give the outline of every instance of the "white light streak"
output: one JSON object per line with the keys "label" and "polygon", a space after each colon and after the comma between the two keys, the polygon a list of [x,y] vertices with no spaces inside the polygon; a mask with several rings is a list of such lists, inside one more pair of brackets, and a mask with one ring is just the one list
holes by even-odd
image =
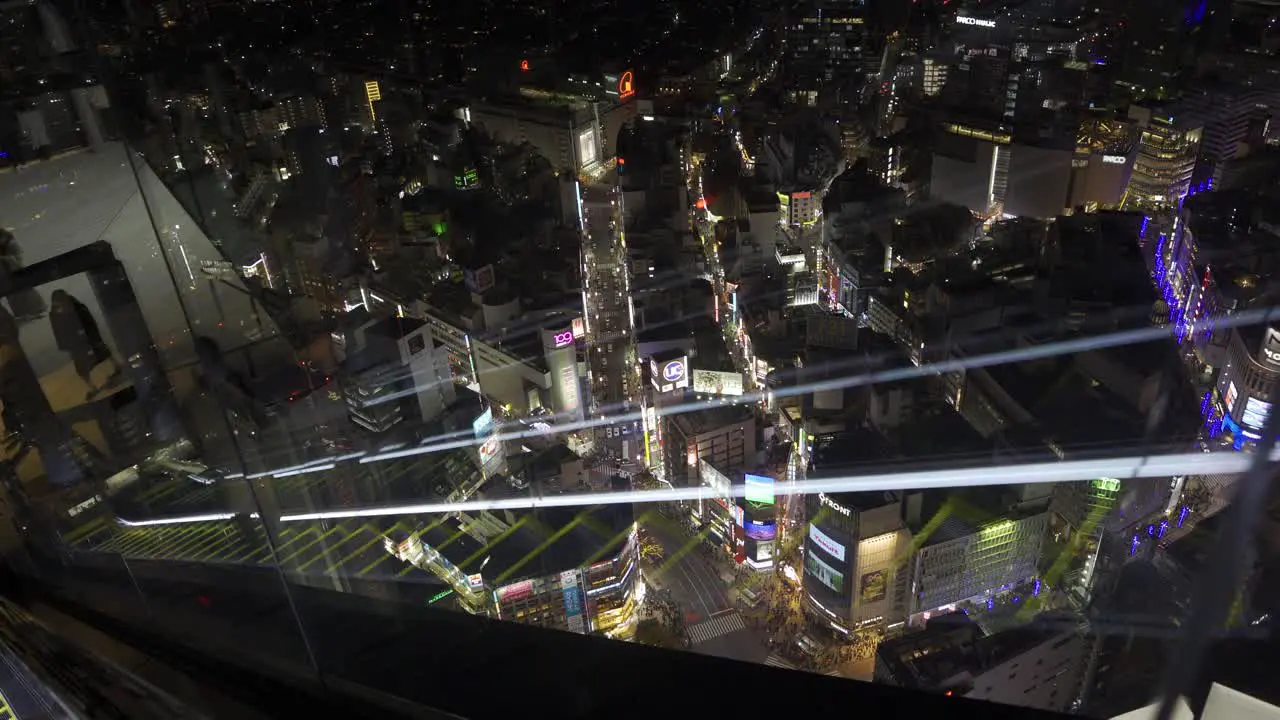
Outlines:
{"label": "white light streak", "polygon": [[[1237,474],[1245,471],[1253,461],[1254,456],[1241,453],[1211,453],[1195,452],[1118,458],[922,471],[896,472],[811,479],[797,482],[791,487],[780,484],[774,489],[778,495],[927,489],[1081,481],[1104,477],[1120,479],[1159,477],[1187,474]],[[281,522],[289,522],[461,512],[657,502],[693,501],[705,494],[706,488],[700,486],[626,491],[412,504],[282,515]],[[745,486],[732,490],[737,497],[745,494]],[[1280,449],[1271,458],[1280,461]]]}
{"label": "white light streak", "polygon": [[117,523],[130,527],[138,527],[185,524],[231,520],[237,513],[215,513],[209,514],[160,518],[137,521],[132,521],[117,517]]}
{"label": "white light streak", "polygon": [[295,476],[315,472],[330,470],[336,467],[336,463],[331,462],[321,465],[317,465],[289,471],[273,474],[273,479]]}

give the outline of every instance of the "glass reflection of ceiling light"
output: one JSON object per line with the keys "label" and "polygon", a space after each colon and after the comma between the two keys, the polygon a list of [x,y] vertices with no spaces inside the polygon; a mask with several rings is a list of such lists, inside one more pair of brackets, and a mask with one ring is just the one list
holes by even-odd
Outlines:
{"label": "glass reflection of ceiling light", "polygon": [[[801,494],[930,489],[1017,484],[1032,482],[1064,482],[1094,480],[1100,477],[1119,478],[1166,477],[1177,474],[1233,474],[1243,472],[1249,467],[1253,457],[1238,453],[1197,453],[1188,453],[989,467],[964,468],[817,479],[798,481],[791,487],[778,486],[777,494]],[[347,518],[392,516],[472,511],[654,502],[697,501],[702,491],[701,486],[634,491],[589,493],[541,497],[525,497],[398,505],[283,515],[282,523]],[[745,494],[745,487],[739,486],[732,490],[737,497]],[[1280,449],[1271,458],[1280,460]]]}

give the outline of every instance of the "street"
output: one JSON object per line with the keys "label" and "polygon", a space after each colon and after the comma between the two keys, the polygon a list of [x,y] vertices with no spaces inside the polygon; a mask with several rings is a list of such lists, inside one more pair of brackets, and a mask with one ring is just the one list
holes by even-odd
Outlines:
{"label": "street", "polygon": [[654,516],[645,528],[663,547],[663,560],[646,575],[656,590],[668,590],[680,609],[692,650],[699,653],[747,661],[763,662],[768,655],[765,635],[759,630],[749,627],[744,617],[734,608],[729,589],[734,574],[727,560],[718,563],[710,557],[707,546],[678,527],[675,522],[662,516]]}

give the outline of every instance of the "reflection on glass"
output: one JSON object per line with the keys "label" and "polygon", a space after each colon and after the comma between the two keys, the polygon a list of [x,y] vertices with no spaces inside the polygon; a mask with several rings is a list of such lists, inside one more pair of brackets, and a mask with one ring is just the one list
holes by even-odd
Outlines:
{"label": "reflection on glass", "polygon": [[[1231,506],[1256,457],[1268,457],[1279,368],[1272,304],[1274,198],[1253,187],[1275,162],[1263,95],[1163,87],[1179,60],[1102,29],[1129,27],[1110,7],[1084,18],[1052,3],[1002,14],[894,9],[883,19],[859,4],[821,0],[783,22],[758,8],[597,8],[580,22],[536,6],[508,9],[513,38],[463,11],[446,23],[421,8],[356,9],[253,3],[161,3],[123,13],[90,3],[67,22],[50,1],[0,8],[0,177],[6,230],[0,235],[1,478],[27,574],[185,644],[268,671],[350,682],[424,703],[437,698],[387,665],[418,666],[432,639],[385,636],[422,623],[486,643],[484,618],[1040,709],[1114,716],[1164,691],[1180,632],[1269,633],[1268,546],[1235,549],[1255,567],[1237,572],[1212,549],[1222,528],[1251,528],[1267,502]],[[665,28],[632,49],[592,45],[619,27]],[[321,48],[294,31],[312,24],[363,29]],[[1191,602],[1212,572],[1232,599]],[[1166,20],[1180,32],[1204,19],[1194,12]]]}

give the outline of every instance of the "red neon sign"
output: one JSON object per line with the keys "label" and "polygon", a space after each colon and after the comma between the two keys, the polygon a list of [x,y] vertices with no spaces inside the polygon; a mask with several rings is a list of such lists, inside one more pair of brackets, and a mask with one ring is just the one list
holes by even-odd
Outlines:
{"label": "red neon sign", "polygon": [[620,77],[618,83],[618,92],[620,100],[625,100],[635,94],[633,83],[633,72],[629,70],[623,72]]}
{"label": "red neon sign", "polygon": [[530,67],[528,59],[522,59],[520,62],[520,70],[525,72],[529,71]]}

